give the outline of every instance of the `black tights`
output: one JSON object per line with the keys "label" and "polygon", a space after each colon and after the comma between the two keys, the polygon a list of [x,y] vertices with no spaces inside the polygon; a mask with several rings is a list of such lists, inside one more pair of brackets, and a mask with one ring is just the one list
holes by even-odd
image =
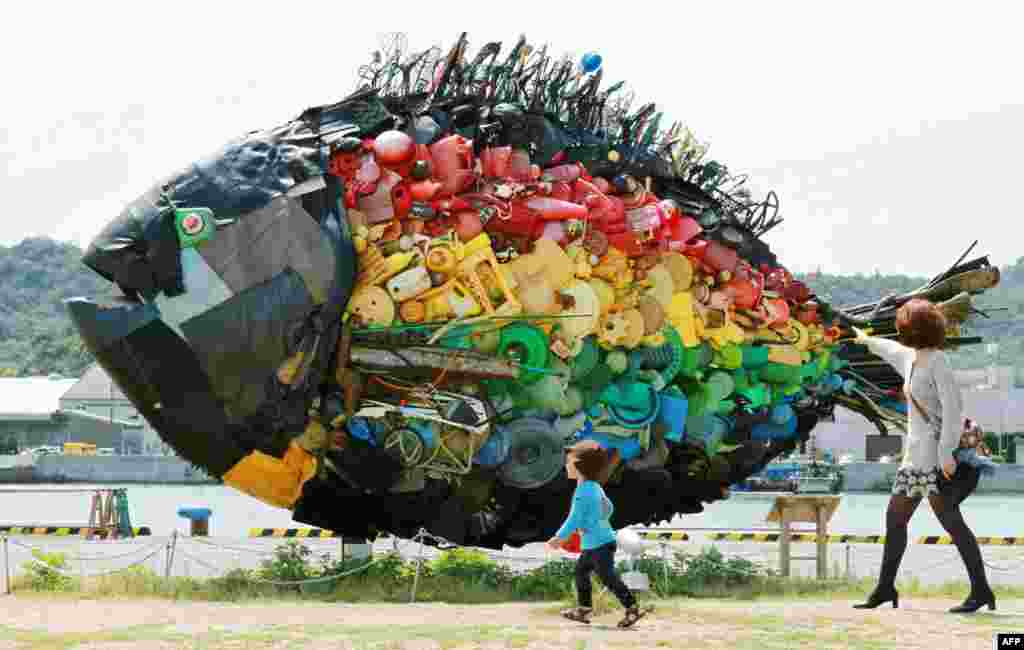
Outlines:
{"label": "black tights", "polygon": [[[971,583],[971,593],[980,597],[990,593],[981,553],[976,538],[964,520],[958,504],[950,498],[931,494],[928,498],[930,506],[943,527],[953,540],[966,567]],[[908,525],[922,498],[892,495],[886,512],[886,536],[879,582],[879,590],[888,591],[894,588],[897,572],[908,543]]]}

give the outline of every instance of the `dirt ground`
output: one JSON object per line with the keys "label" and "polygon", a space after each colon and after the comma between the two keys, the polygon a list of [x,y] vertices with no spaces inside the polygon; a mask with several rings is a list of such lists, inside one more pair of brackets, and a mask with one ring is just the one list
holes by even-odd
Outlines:
{"label": "dirt ground", "polygon": [[193,602],[58,599],[0,595],[0,649],[56,650],[66,648],[85,650],[266,648],[271,649],[411,648],[424,649],[499,648],[749,648],[766,649],[821,648],[963,650],[992,648],[995,632],[1024,632],[1024,601],[999,602],[997,612],[962,616],[945,612],[956,602],[939,599],[906,599],[897,611],[887,607],[868,612],[851,609],[851,601],[753,601],[684,600],[661,603],[631,631],[616,629],[619,609],[598,617],[590,627],[560,619],[556,604],[516,604],[481,606],[430,604],[400,605],[360,605],[305,603],[218,604]]}

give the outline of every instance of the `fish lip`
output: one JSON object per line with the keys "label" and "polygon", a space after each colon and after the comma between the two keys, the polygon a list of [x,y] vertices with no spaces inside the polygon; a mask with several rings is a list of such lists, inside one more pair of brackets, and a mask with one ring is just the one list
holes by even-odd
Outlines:
{"label": "fish lip", "polygon": [[160,318],[160,312],[153,304],[122,299],[101,302],[87,297],[75,297],[64,300],[64,304],[76,329],[88,348],[95,354],[99,351],[109,347],[142,327]]}

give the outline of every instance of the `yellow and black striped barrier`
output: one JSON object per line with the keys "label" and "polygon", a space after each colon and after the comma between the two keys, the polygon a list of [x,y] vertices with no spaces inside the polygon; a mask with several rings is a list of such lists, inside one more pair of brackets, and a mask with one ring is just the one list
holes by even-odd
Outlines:
{"label": "yellow and black striped barrier", "polygon": [[[0,526],[0,534],[15,535],[78,536],[86,536],[90,534],[102,535],[109,534],[108,529],[96,527],[55,527],[33,526]],[[132,528],[134,536],[152,536],[151,528],[145,527]]]}
{"label": "yellow and black striped barrier", "polygon": [[[754,533],[732,532],[712,533],[711,539],[717,541],[754,542],[780,542],[781,533]],[[850,543],[883,544],[885,540],[885,535],[842,535],[834,534],[826,536],[826,543]],[[790,533],[790,542],[817,542],[818,535],[814,533]]]}
{"label": "yellow and black striped barrier", "polygon": [[687,533],[674,531],[668,532],[638,531],[638,535],[641,539],[660,541],[686,541],[690,539],[689,535]]}
{"label": "yellow and black striped barrier", "polygon": [[344,543],[349,544],[362,544],[369,543],[367,539],[344,537],[343,534],[323,529],[312,528],[294,529],[254,528],[249,531],[249,538],[257,537],[290,538],[343,538]]}
{"label": "yellow and black striped barrier", "polygon": [[[977,536],[976,538],[979,545],[1024,546],[1024,537],[1003,537]],[[922,536],[917,541],[918,544],[934,545],[950,545],[954,544],[953,540],[947,536]]]}
{"label": "yellow and black striped barrier", "polygon": [[740,542],[744,541],[765,542],[779,541],[780,534],[776,533],[755,533],[733,532],[719,532],[710,534],[711,539],[717,541],[735,541]]}

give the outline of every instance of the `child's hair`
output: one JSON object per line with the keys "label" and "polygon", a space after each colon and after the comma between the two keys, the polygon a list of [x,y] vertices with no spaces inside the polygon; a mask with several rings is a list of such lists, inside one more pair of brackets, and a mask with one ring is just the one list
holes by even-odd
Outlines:
{"label": "child's hair", "polygon": [[598,481],[602,479],[609,464],[610,460],[608,452],[595,441],[591,440],[584,440],[566,448],[567,452],[575,455],[575,467],[582,477],[587,480]]}

